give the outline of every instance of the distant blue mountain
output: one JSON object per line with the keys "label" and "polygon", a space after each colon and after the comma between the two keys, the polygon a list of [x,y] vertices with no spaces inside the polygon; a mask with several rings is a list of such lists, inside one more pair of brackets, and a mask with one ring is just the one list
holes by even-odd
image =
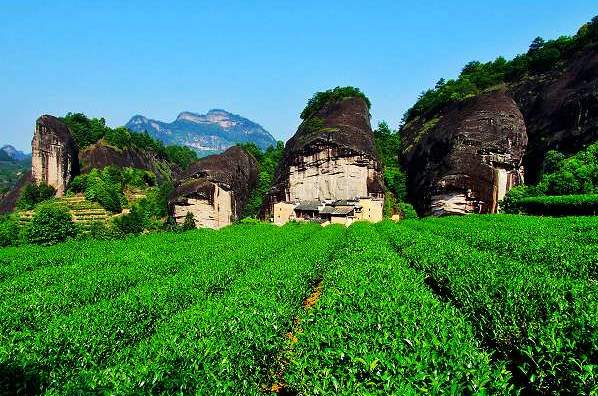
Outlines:
{"label": "distant blue mountain", "polygon": [[139,132],[147,131],[153,137],[168,145],[175,144],[188,146],[195,149],[201,155],[221,152],[238,143],[253,143],[264,149],[277,143],[270,133],[258,124],[238,115],[233,114],[221,109],[213,109],[204,115],[188,112],[181,112],[174,122],[169,123],[146,118],[140,115],[133,116],[125,126],[132,131]]}
{"label": "distant blue mountain", "polygon": [[9,160],[18,161],[29,160],[32,154],[25,154],[24,152],[17,150],[14,146],[10,145],[5,145],[0,148],[0,157],[4,160]]}

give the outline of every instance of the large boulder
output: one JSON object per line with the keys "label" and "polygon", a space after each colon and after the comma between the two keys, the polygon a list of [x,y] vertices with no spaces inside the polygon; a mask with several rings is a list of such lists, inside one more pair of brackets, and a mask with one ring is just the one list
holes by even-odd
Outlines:
{"label": "large boulder", "polygon": [[402,129],[404,148],[403,157],[408,176],[408,193],[418,212],[423,215],[431,214],[436,215],[496,212],[498,203],[512,186],[523,182],[522,160],[527,144],[527,137],[524,119],[515,102],[502,90],[497,90],[445,107],[431,119],[414,121]]}
{"label": "large boulder", "polygon": [[338,100],[330,101],[302,122],[296,133],[286,144],[282,161],[275,175],[275,182],[266,203],[269,207],[264,210],[270,213],[275,202],[326,200],[324,199],[340,200],[354,199],[358,197],[383,197],[384,190],[380,165],[375,148],[368,107],[364,99],[360,97],[351,97]]}
{"label": "large boulder", "polygon": [[230,224],[241,216],[249,198],[251,192],[257,184],[258,172],[258,164],[253,156],[237,145],[228,149],[222,154],[212,155],[198,160],[191,164],[178,180],[176,187],[169,200],[169,205],[171,213],[179,224],[183,223],[188,212],[193,214],[197,227],[220,228]]}
{"label": "large boulder", "polygon": [[53,186],[56,190],[58,196],[62,196],[66,190],[68,184],[73,177],[77,175],[79,171],[78,154],[75,143],[66,124],[56,117],[49,115],[44,115],[39,117],[36,123],[35,131],[32,142],[32,180],[37,183],[44,183]]}

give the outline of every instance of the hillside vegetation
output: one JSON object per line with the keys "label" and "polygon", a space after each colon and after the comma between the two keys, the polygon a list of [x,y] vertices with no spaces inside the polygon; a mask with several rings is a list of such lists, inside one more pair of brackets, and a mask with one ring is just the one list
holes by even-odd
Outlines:
{"label": "hillside vegetation", "polygon": [[359,222],[349,228],[290,224],[280,228],[264,224],[231,226],[219,231],[204,230],[146,235],[117,241],[74,241],[46,248],[31,246],[0,249],[0,393],[26,392],[64,394],[105,392],[119,394],[147,393],[248,394],[295,391],[304,394],[505,393],[517,391],[590,393],[598,387],[596,371],[598,292],[598,221],[596,217],[555,219],[520,216],[492,215],[369,224]]}
{"label": "hillside vegetation", "polygon": [[570,57],[587,44],[598,41],[598,15],[588,23],[582,26],[575,36],[561,36],[556,39],[547,41],[540,37],[535,38],[531,44],[527,53],[521,54],[510,60],[500,56],[493,61],[484,63],[477,61],[473,61],[466,64],[457,78],[447,80],[443,78],[438,81],[433,89],[427,90],[421,93],[417,101],[405,114],[403,118],[403,123],[407,123],[419,116],[428,117],[445,105],[474,96],[489,88],[505,83],[519,81],[527,76],[539,74],[558,66],[559,62]]}

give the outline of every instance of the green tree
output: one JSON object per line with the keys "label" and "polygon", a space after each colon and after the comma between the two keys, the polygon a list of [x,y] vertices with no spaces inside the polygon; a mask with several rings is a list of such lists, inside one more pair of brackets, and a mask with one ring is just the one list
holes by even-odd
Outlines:
{"label": "green tree", "polygon": [[21,210],[32,210],[35,206],[41,202],[48,200],[54,197],[56,193],[55,188],[46,184],[42,183],[38,184],[32,183],[25,186],[22,191],[18,200],[17,199],[16,207]]}
{"label": "green tree", "polygon": [[170,162],[174,163],[184,170],[188,168],[190,164],[198,159],[196,152],[190,148],[185,146],[180,146],[172,145],[165,148],[167,158]]}
{"label": "green tree", "polygon": [[196,228],[196,224],[193,213],[189,212],[186,213],[185,219],[181,227],[181,230],[185,231],[192,230]]}
{"label": "green tree", "polygon": [[369,110],[371,106],[371,103],[368,97],[358,88],[350,86],[341,87],[337,86],[335,88],[320,92],[316,92],[309,100],[306,106],[300,115],[301,119],[305,120],[321,109],[326,103],[342,100],[342,99],[352,97],[361,97],[366,103]]}
{"label": "green tree", "polygon": [[72,219],[70,211],[64,206],[50,201],[37,206],[33,217],[27,226],[25,231],[25,235],[28,242],[36,244],[49,245],[64,241],[70,238],[76,237],[77,233],[77,229]]}

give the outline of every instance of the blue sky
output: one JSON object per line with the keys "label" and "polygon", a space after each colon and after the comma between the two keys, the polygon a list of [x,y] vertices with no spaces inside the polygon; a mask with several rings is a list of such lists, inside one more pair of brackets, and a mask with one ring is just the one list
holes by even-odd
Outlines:
{"label": "blue sky", "polygon": [[353,85],[361,88],[372,100],[372,124],[384,119],[397,127],[404,111],[412,105],[421,91],[432,86],[441,77],[454,78],[466,62],[476,59],[486,61],[501,55],[509,58],[526,50],[534,36],[553,38],[563,34],[574,34],[579,26],[598,13],[595,2],[586,0],[418,1],[163,1],[19,1],[2,1],[0,8],[0,144],[10,143],[29,152],[35,118],[44,113],[62,115],[70,111],[105,117],[110,126],[123,125],[135,113],[170,122],[182,111],[205,113],[212,108],[222,108],[247,117],[261,124],[279,139],[286,140],[293,134],[299,122],[298,116],[310,96],[316,91],[340,85]]}

